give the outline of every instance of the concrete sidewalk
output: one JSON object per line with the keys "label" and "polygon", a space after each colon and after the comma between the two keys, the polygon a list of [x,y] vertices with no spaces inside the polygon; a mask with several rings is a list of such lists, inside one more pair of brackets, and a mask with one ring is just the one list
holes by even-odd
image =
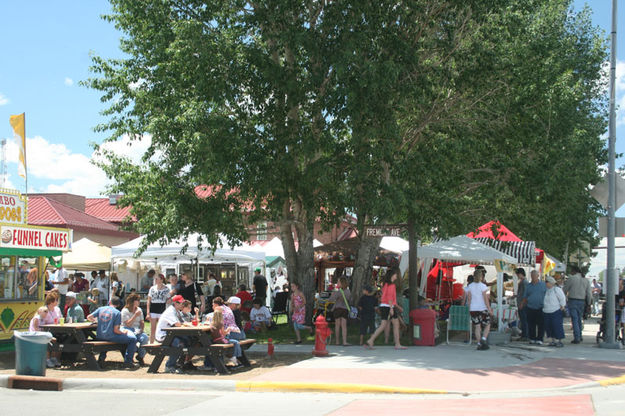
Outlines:
{"label": "concrete sidewalk", "polygon": [[[576,386],[625,383],[625,350],[600,349],[595,342],[596,323],[586,323],[583,343],[576,345],[567,342],[564,348],[537,346],[519,342],[493,346],[487,351],[477,351],[474,345],[459,344],[430,347],[411,347],[406,350],[396,350],[392,347],[378,347],[371,351],[359,346],[329,346],[330,357],[312,358],[270,371],[246,380],[221,380],[215,375],[194,375],[193,379],[180,375],[180,383],[172,383],[172,379],[156,379],[149,376],[124,379],[99,379],[96,372],[89,379],[67,378],[64,387],[78,389],[100,388],[135,389],[157,388],[195,390],[248,391],[299,391],[392,393],[452,393],[456,394],[516,391],[537,391],[570,389]],[[312,352],[312,345],[277,344],[275,354]],[[266,345],[254,345],[250,351],[266,352]]]}

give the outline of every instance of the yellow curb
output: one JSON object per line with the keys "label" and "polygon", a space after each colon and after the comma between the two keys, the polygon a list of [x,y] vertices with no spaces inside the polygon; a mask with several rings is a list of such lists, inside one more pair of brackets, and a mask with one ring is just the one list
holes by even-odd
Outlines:
{"label": "yellow curb", "polygon": [[408,394],[448,394],[449,391],[389,386],[345,383],[334,383],[330,384],[318,383],[277,382],[252,381],[236,381],[236,391],[267,391],[316,392],[339,393],[385,393]]}
{"label": "yellow curb", "polygon": [[622,376],[608,379],[606,379],[598,381],[599,385],[604,386],[617,385],[621,384],[625,384],[625,375]]}

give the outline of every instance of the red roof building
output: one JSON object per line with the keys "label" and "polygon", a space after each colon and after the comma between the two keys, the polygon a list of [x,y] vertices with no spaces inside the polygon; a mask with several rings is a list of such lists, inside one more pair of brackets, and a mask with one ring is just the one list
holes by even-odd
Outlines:
{"label": "red roof building", "polygon": [[85,213],[105,221],[119,225],[134,221],[130,213],[131,207],[119,207],[117,204],[117,196],[112,196],[108,198],[86,198],[85,203]]}
{"label": "red roof building", "polygon": [[85,212],[86,198],[81,196],[69,194],[28,194],[28,224],[41,226],[69,228],[73,230],[73,242],[84,237],[110,247],[126,242],[137,237],[136,233],[120,230],[118,225],[89,214]]}

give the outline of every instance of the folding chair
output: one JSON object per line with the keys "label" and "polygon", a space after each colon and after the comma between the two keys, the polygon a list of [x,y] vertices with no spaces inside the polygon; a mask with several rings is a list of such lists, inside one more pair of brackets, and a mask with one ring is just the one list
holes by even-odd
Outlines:
{"label": "folding chair", "polygon": [[472,339],[472,326],[469,309],[469,306],[464,306],[452,305],[449,310],[449,317],[447,321],[446,339],[446,343],[449,344],[449,331],[468,331],[469,335],[469,341],[467,345],[471,345]]}
{"label": "folding chair", "polygon": [[278,292],[274,300],[274,304],[272,310],[271,309],[272,318],[274,325],[277,324],[277,317],[280,315],[286,315],[288,318],[288,306],[289,292]]}

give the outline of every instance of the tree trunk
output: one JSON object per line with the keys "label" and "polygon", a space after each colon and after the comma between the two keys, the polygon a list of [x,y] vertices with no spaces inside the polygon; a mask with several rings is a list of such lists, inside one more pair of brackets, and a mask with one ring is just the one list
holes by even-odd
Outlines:
{"label": "tree trunk", "polygon": [[[306,299],[306,323],[312,322],[312,313],[314,305],[316,289],[315,284],[313,234],[313,229],[314,223],[306,218],[306,213],[301,210],[294,209],[293,212],[297,217],[295,221],[291,221],[290,205],[287,201],[283,210],[283,215],[286,214],[280,224],[280,231],[285,258],[287,266],[288,277],[289,281],[297,283],[300,287]],[[295,240],[293,236],[294,231],[298,242],[298,249],[295,248]]]}
{"label": "tree trunk", "polygon": [[350,306],[355,306],[361,296],[363,287],[368,284],[372,284],[371,278],[373,269],[373,265],[376,257],[381,240],[381,238],[369,238],[363,237],[360,243],[356,257],[352,275],[351,296],[352,297]]}

